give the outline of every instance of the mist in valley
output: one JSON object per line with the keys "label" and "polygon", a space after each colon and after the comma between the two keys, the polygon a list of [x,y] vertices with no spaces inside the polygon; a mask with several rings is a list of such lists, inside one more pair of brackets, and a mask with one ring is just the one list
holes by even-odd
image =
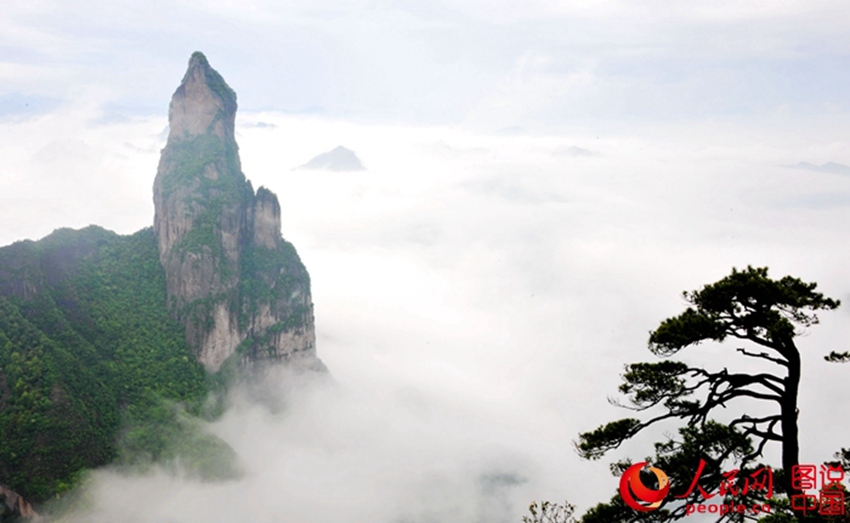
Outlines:
{"label": "mist in valley", "polygon": [[[582,462],[572,447],[577,434],[624,414],[606,400],[615,395],[623,363],[653,359],[646,349],[647,332],[684,307],[680,294],[723,276],[734,266],[768,265],[775,277],[790,273],[817,282],[827,294],[843,299],[848,291],[843,272],[847,179],[842,175],[785,167],[813,154],[806,148],[755,146],[745,140],[746,129],[704,130],[699,140],[658,129],[654,140],[621,134],[604,139],[583,135],[515,136],[476,134],[445,128],[368,126],[268,113],[241,115],[237,128],[244,170],[255,185],[269,186],[281,198],[283,235],[296,246],[312,277],[319,355],[330,370],[326,375],[274,369],[263,380],[231,391],[224,414],[204,427],[236,451],[241,477],[222,481],[200,480],[173,463],[138,474],[109,468],[92,473],[76,511],[61,521],[363,521],[519,521],[532,500],[570,501],[583,510],[612,496],[618,483],[605,464],[621,457],[641,458],[663,430],[640,436],[602,462]],[[801,412],[804,458],[816,461],[844,446],[842,422],[831,417],[830,398],[841,394],[842,367],[823,362],[821,356],[838,347],[847,334],[846,312],[838,309],[800,341],[806,354]],[[162,119],[119,125],[109,133],[131,139],[114,145],[127,159],[106,151],[98,161],[143,166],[155,163]],[[355,151],[369,169],[353,172],[291,170],[339,143]],[[690,352],[689,361],[714,365],[709,344]],[[102,198],[102,206],[132,206],[133,199]],[[145,224],[118,220],[114,227],[125,233]],[[106,129],[94,126],[86,132],[103,137]],[[79,205],[66,196],[56,207]],[[139,204],[139,217],[150,210]]]}

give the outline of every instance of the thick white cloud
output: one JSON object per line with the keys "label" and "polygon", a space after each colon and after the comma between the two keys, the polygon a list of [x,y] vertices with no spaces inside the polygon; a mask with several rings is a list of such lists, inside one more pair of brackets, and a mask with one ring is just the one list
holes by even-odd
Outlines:
{"label": "thick white cloud", "polygon": [[[850,294],[844,268],[849,246],[850,177],[786,167],[799,161],[850,163],[843,125],[784,132],[742,125],[632,127],[631,134],[487,135],[454,128],[366,125],[269,112],[241,114],[237,129],[244,170],[255,186],[266,185],[281,197],[284,236],[295,244],[312,277],[320,355],[330,367],[335,386],[296,386],[285,380],[266,390],[266,401],[283,402],[288,408],[276,413],[243,398],[213,428],[242,456],[248,475],[236,483],[206,484],[165,474],[129,478],[106,471],[95,474],[92,512],[79,516],[88,521],[214,521],[237,517],[250,521],[273,521],[296,514],[299,521],[517,521],[531,499],[568,499],[585,508],[611,495],[617,483],[603,463],[582,462],[571,449],[577,433],[624,414],[605,400],[615,392],[623,363],[653,358],[645,349],[647,331],[684,307],[679,292],[719,279],[734,266],[769,265],[775,276],[791,274],[819,282],[826,294],[847,300]],[[9,124],[5,147],[22,177],[3,182],[22,205],[2,209],[6,241],[89,220],[126,233],[150,223],[150,196],[162,119],[99,123],[79,115],[65,114],[48,121],[53,133],[42,136],[41,120]],[[839,309],[799,341],[806,356],[801,409],[803,460],[820,461],[845,444],[846,424],[833,414],[848,369],[821,361],[823,353],[847,349],[848,313]],[[368,170],[353,173],[292,170],[339,143],[357,151]],[[643,457],[659,429],[612,456]],[[713,345],[690,351],[691,361],[718,365]],[[241,503],[218,503],[232,495]],[[738,365],[730,355],[722,365]]]}

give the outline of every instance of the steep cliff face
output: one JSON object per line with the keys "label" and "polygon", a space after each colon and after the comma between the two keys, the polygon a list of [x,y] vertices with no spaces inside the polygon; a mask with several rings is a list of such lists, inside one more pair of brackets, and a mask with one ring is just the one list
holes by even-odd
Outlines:
{"label": "steep cliff face", "polygon": [[192,54],[187,72],[172,98],[169,110],[169,137],[162,153],[154,186],[154,229],[166,278],[169,311],[185,328],[186,339],[206,369],[213,372],[236,353],[245,364],[267,359],[316,363],[314,326],[308,274],[293,247],[280,235],[280,208],[276,195],[261,187],[256,194],[241,170],[234,130],[236,95],[200,52]]}

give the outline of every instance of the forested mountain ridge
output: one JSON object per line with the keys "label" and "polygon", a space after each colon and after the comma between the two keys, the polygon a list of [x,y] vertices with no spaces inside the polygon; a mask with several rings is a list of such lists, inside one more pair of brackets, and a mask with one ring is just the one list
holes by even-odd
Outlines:
{"label": "forested mountain ridge", "polygon": [[78,471],[106,463],[116,456],[116,438],[124,416],[146,415],[147,408],[164,400],[200,402],[207,393],[206,375],[182,335],[179,325],[168,316],[165,304],[165,280],[151,228],[127,237],[94,226],[79,231],[59,230],[38,242],[25,241],[0,249],[0,479],[26,498],[37,501],[70,487]]}
{"label": "forested mountain ridge", "polygon": [[233,472],[208,454],[227,455],[229,450],[222,442],[194,434],[185,417],[200,413],[205,399],[233,370],[276,362],[295,362],[307,368],[324,368],[316,356],[309,276],[292,245],[280,236],[280,208],[276,195],[261,187],[256,193],[241,171],[234,135],[235,94],[200,53],[194,53],[184,80],[172,99],[169,117],[171,129],[154,184],[155,225],[125,237],[93,225],[81,230],[60,229],[38,241],[22,241],[0,248],[0,482],[30,501],[40,502],[71,488],[84,470],[117,460],[122,463],[153,462],[186,451],[201,474],[221,475]]}

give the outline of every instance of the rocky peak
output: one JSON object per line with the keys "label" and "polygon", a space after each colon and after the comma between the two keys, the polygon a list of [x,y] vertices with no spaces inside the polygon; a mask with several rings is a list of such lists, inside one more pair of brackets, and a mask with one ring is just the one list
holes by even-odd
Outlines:
{"label": "rocky peak", "polygon": [[312,305],[309,288],[309,278],[294,249],[280,235],[280,206],[276,196],[263,187],[256,194],[242,172],[234,131],[236,95],[199,51],[191,56],[187,71],[172,98],[169,110],[169,138],[162,153],[154,186],[155,217],[154,222],[161,262],[165,270],[170,311],[186,327],[186,338],[208,370],[215,371],[237,351],[244,360],[315,358]]}
{"label": "rocky peak", "polygon": [[277,197],[269,190],[264,187],[260,187],[257,191],[254,204],[254,235],[253,239],[255,245],[271,249],[277,248],[280,239],[281,217],[281,212],[279,203]]}
{"label": "rocky peak", "polygon": [[211,68],[205,56],[200,52],[194,52],[191,57],[187,71],[173,97],[169,109],[169,122],[170,128],[169,141],[184,139],[203,134],[211,133],[223,139],[233,139],[235,115],[237,107],[235,92],[229,87],[219,73]]}

